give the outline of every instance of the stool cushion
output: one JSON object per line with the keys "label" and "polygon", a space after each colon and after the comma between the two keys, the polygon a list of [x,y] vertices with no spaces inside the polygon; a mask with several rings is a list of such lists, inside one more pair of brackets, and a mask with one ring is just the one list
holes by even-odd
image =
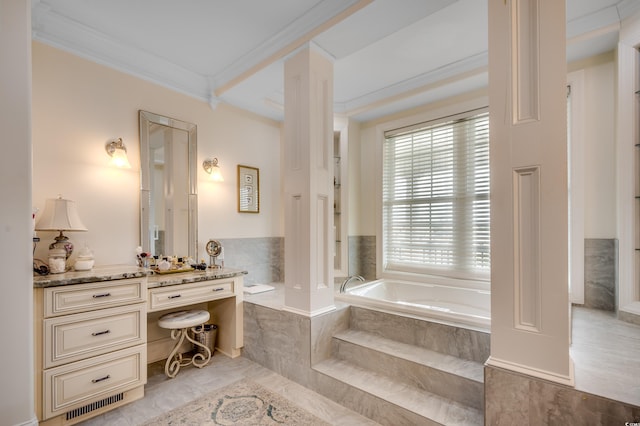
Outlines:
{"label": "stool cushion", "polygon": [[182,311],[165,314],[159,318],[158,323],[159,327],[169,329],[177,329],[193,327],[204,323],[209,320],[210,316],[209,312],[205,310],[190,310],[186,311]]}

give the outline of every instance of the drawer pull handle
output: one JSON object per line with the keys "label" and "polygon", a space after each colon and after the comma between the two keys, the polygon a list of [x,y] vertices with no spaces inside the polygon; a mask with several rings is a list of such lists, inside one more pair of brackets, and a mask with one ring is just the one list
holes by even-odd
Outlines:
{"label": "drawer pull handle", "polygon": [[179,298],[182,296],[180,294],[176,295],[168,296],[168,299],[172,299]]}
{"label": "drawer pull handle", "polygon": [[213,291],[215,292],[219,291],[223,291],[225,289],[222,287],[218,287],[220,288],[214,288]]}
{"label": "drawer pull handle", "polygon": [[92,382],[93,383],[97,383],[101,382],[110,378],[110,375],[106,375],[108,376],[105,376],[101,378],[97,379],[93,379]]}
{"label": "drawer pull handle", "polygon": [[93,298],[99,298],[111,296],[111,294],[109,293],[101,293],[103,294],[99,294],[93,295]]}
{"label": "drawer pull handle", "polygon": [[94,332],[93,331],[92,336],[97,336],[106,334],[110,333],[110,330],[105,330],[103,331],[98,332]]}

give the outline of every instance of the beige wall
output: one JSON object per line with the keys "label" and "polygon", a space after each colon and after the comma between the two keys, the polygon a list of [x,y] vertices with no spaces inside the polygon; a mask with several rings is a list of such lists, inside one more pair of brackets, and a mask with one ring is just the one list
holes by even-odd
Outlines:
{"label": "beige wall", "polygon": [[615,124],[615,66],[613,52],[594,62],[584,64],[584,108],[585,116],[584,127],[585,131],[584,150],[584,178],[585,200],[584,212],[585,222],[585,238],[616,238],[616,159]]}
{"label": "beige wall", "polygon": [[379,144],[378,134],[375,126],[369,126],[363,125],[360,129],[359,153],[360,153],[359,171],[358,176],[360,180],[359,192],[350,195],[350,200],[357,202],[359,215],[350,214],[350,224],[349,235],[356,235],[363,236],[376,234],[376,216],[379,214],[376,201],[379,196],[379,189],[376,183],[376,173],[379,173],[380,168],[377,164]]}
{"label": "beige wall", "polygon": [[[283,235],[280,202],[280,124],[233,107],[221,104],[214,110],[206,103],[40,43],[33,42],[33,206],[43,209],[45,200],[60,194],[75,201],[80,215],[89,232],[67,233],[78,249],[86,242],[94,251],[97,264],[133,264],[135,247],[139,245],[139,162],[138,110],[144,110],[194,123],[198,126],[199,248],[200,257],[204,251],[204,245],[209,238],[269,237]],[[237,214],[237,168],[238,163],[260,168],[260,214]],[[127,147],[132,168],[128,170],[109,168],[104,144],[121,136]],[[223,183],[211,183],[201,166],[203,160],[210,157],[218,157],[225,179]],[[54,232],[40,232],[43,241],[37,249],[36,258],[46,258],[47,242],[53,238]]]}

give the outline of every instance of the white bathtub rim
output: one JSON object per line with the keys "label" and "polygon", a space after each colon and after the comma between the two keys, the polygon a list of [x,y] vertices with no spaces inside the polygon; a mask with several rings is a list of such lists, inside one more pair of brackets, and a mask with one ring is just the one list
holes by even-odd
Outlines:
{"label": "white bathtub rim", "polygon": [[407,272],[389,271],[385,271],[380,277],[373,280],[367,281],[369,282],[381,280],[407,282],[417,284],[423,284],[426,282],[433,284],[442,286],[468,289],[473,290],[480,290],[491,291],[491,285],[490,280],[478,279],[473,279],[455,278],[429,274],[420,274]]}
{"label": "white bathtub rim", "polygon": [[[489,308],[488,317],[467,313],[451,313],[439,310],[412,306],[409,304],[403,304],[355,294],[353,293],[365,288],[392,282],[414,286],[436,287],[450,290],[449,286],[436,283],[429,283],[387,278],[380,278],[348,287],[344,293],[336,293],[336,300],[342,301],[354,306],[382,311],[392,314],[396,314],[422,320],[437,322],[452,325],[484,332],[490,332],[491,321],[490,316],[490,306]],[[490,291],[481,288],[455,287],[451,290],[478,292],[490,295]]]}
{"label": "white bathtub rim", "polygon": [[341,302],[354,307],[373,310],[393,315],[450,326],[490,334],[491,320],[473,321],[465,321],[458,316],[446,315],[439,315],[433,312],[433,315],[419,314],[403,309],[397,304],[398,308],[390,309],[385,304],[367,300],[367,303],[359,303],[355,298],[363,299],[363,297],[346,295],[344,293],[335,297]]}
{"label": "white bathtub rim", "polygon": [[371,280],[360,283],[356,285],[350,284],[346,289],[344,294],[347,294],[365,287],[367,287],[379,284],[383,284],[391,282],[401,284],[406,284],[414,286],[434,287],[457,290],[461,291],[476,292],[490,295],[491,293],[489,288],[469,286],[471,287],[463,286],[452,286],[445,284],[434,282],[404,280],[396,278],[378,278],[380,279]]}

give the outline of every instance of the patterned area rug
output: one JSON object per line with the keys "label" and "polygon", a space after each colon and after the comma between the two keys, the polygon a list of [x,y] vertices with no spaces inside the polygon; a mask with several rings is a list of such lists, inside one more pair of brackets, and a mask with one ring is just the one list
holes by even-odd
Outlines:
{"label": "patterned area rug", "polygon": [[158,425],[267,425],[302,425],[323,426],[329,424],[282,397],[249,380],[241,380],[163,415],[159,416],[145,424],[145,426]]}

